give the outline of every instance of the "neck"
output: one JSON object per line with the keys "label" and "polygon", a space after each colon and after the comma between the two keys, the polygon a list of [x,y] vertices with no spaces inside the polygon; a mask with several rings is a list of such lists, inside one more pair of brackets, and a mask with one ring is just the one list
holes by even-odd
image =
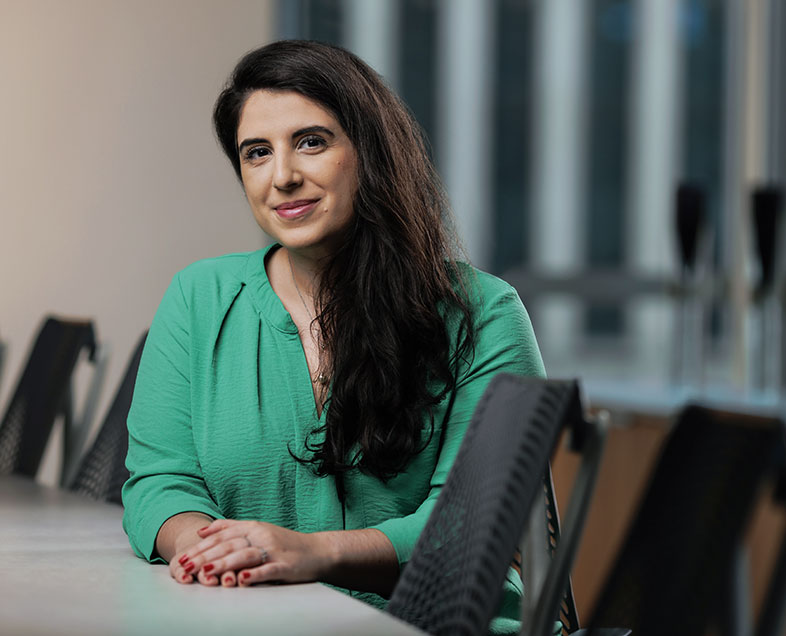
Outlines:
{"label": "neck", "polygon": [[293,282],[300,294],[309,299],[313,302],[314,297],[318,288],[320,275],[320,268],[318,263],[293,251],[282,248],[285,251]]}

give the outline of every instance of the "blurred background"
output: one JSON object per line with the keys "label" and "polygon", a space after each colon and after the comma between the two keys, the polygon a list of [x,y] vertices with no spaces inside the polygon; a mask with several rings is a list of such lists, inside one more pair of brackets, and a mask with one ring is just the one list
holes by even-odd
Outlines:
{"label": "blurred background", "polygon": [[[228,73],[242,53],[277,38],[312,38],[344,45],[369,62],[405,100],[426,132],[435,161],[446,184],[466,250],[473,262],[515,284],[531,314],[549,375],[581,378],[592,405],[611,408],[623,418],[636,414],[663,418],[688,399],[714,400],[752,410],[786,409],[783,230],[780,191],[786,179],[786,3],[771,0],[0,0],[0,120],[0,406],[4,405],[44,314],[93,318],[102,347],[103,385],[96,413],[104,413],[137,337],[146,329],[173,274],[196,259],[261,247],[268,241],[254,223],[239,185],[211,133],[211,107]],[[626,445],[620,454],[636,464],[657,445],[647,440],[640,454]],[[86,388],[90,370],[76,378]],[[608,479],[619,481],[623,466]],[[41,478],[54,479],[55,467]]]}
{"label": "blurred background", "polygon": [[[488,0],[287,0],[278,4],[279,35],[322,39],[347,46],[372,64],[404,98],[427,133],[437,165],[446,183],[467,250],[475,264],[513,282],[531,312],[550,375],[591,378],[596,392],[610,393],[624,379],[624,392],[679,389],[694,394],[710,391],[774,400],[782,390],[780,361],[766,362],[758,341],[760,331],[772,328],[767,348],[780,360],[779,336],[765,303],[756,294],[761,279],[751,202],[754,191],[782,184],[786,176],[784,29],[786,20],[785,4],[768,0]],[[694,266],[685,268],[676,232],[678,215],[699,215]],[[782,294],[783,269],[774,276]],[[679,186],[686,194],[677,210]]]}

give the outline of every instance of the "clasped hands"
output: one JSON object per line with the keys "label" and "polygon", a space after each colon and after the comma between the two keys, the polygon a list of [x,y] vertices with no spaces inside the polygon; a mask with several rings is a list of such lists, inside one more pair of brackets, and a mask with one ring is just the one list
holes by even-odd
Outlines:
{"label": "clasped hands", "polygon": [[172,558],[169,565],[170,573],[176,581],[186,584],[196,580],[206,586],[246,586],[258,583],[317,581],[331,566],[330,547],[325,545],[319,534],[305,534],[264,522],[221,519],[213,522],[197,531],[200,541]]}

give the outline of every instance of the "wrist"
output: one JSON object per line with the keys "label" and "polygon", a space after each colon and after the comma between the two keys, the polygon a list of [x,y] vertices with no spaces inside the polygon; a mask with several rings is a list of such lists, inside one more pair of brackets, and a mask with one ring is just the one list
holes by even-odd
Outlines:
{"label": "wrist", "polygon": [[399,574],[399,568],[395,550],[386,536],[376,529],[355,529],[357,530],[328,531],[311,534],[316,544],[317,563],[320,563],[317,580],[348,589],[373,592],[386,597],[391,593]]}
{"label": "wrist", "polygon": [[335,539],[335,532],[327,531],[323,531],[310,534],[313,544],[313,552],[317,557],[316,580],[326,582],[331,580],[336,572],[340,570],[342,562],[342,552],[339,547],[338,543]]}
{"label": "wrist", "polygon": [[170,561],[173,556],[186,550],[201,540],[197,533],[198,529],[210,524],[213,519],[209,516],[200,512],[187,512],[177,514],[166,520],[159,530],[156,540],[156,551],[165,561]]}

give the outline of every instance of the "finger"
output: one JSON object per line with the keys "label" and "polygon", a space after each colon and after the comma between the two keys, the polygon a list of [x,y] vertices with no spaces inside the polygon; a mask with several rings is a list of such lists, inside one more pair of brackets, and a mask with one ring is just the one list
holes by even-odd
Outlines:
{"label": "finger", "polygon": [[228,527],[216,531],[203,539],[189,550],[189,555],[195,560],[206,552],[223,543],[227,543],[234,539],[239,540],[237,546],[246,546],[250,545],[250,541],[246,536],[245,531],[235,522]]}
{"label": "finger", "polygon": [[214,534],[196,544],[189,549],[189,561],[204,562],[199,559],[203,559],[205,554],[233,538],[218,534]]}
{"label": "finger", "polygon": [[231,526],[234,520],[218,519],[206,526],[197,530],[197,534],[203,538],[225,529]]}
{"label": "finger", "polygon": [[221,578],[221,583],[223,587],[234,587],[236,584],[236,576],[234,571],[228,571],[223,574]]}
{"label": "finger", "polygon": [[192,563],[195,570],[212,565],[215,569],[214,574],[218,574],[228,569],[232,569],[236,566],[257,565],[263,562],[258,559],[260,552],[259,548],[252,548],[248,540],[244,537],[237,537],[218,544],[202,552],[185,565],[187,569]]}
{"label": "finger", "polygon": [[187,556],[185,556],[177,560],[173,559],[168,566],[171,577],[180,583],[191,583],[193,580],[193,576],[187,572],[183,566],[183,563],[187,562]]}
{"label": "finger", "polygon": [[170,573],[173,578],[179,583],[188,584],[193,582],[193,576],[190,572],[186,572],[184,568],[179,565],[173,568],[170,568]]}
{"label": "finger", "polygon": [[220,583],[218,577],[212,574],[206,572],[202,568],[197,574],[197,579],[200,584],[207,586],[216,586]]}
{"label": "finger", "polygon": [[257,567],[240,570],[237,575],[239,586],[245,586],[252,585],[256,583],[275,583],[289,581],[293,582],[298,579],[293,576],[293,572],[284,564],[276,562],[269,562]]}
{"label": "finger", "polygon": [[234,579],[230,584],[234,585],[238,582],[234,574],[241,569],[247,569],[261,565],[269,560],[268,553],[263,549],[253,546],[229,553],[222,557],[211,560],[203,565],[202,570],[206,573],[212,574],[220,577],[227,572],[232,572]]}

